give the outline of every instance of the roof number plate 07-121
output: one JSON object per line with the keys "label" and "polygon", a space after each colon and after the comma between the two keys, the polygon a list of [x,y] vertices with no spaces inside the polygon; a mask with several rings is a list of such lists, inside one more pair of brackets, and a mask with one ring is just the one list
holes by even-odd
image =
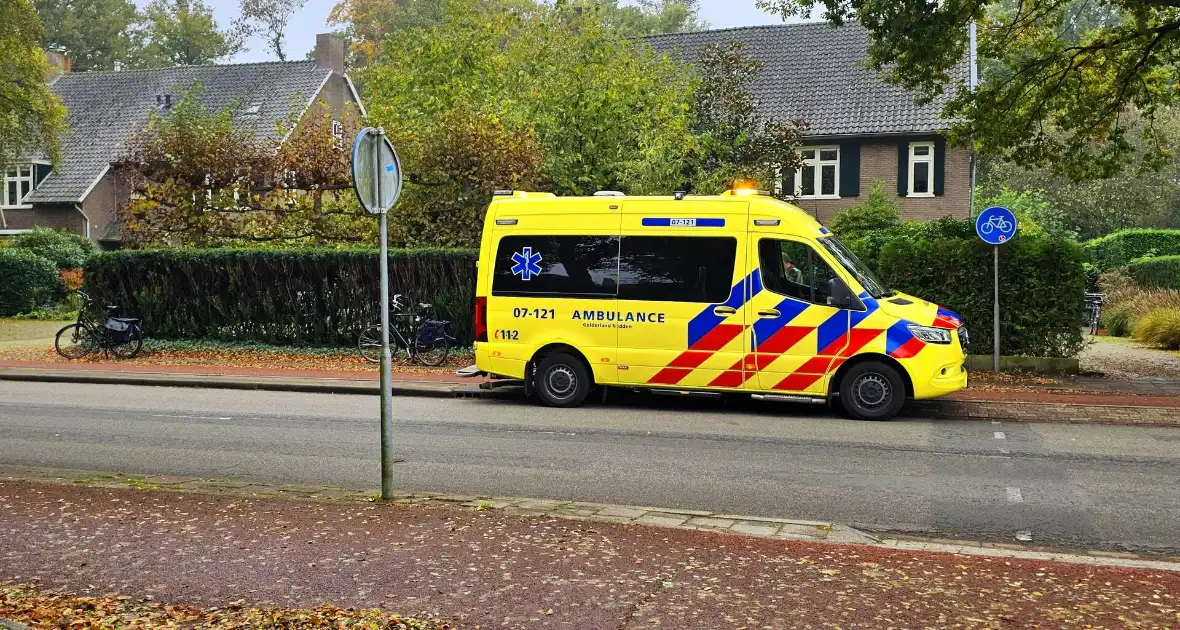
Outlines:
{"label": "roof number plate 07-121", "polygon": [[642,226],[647,227],[714,227],[719,228],[725,226],[725,219],[721,218],[649,218],[642,218]]}

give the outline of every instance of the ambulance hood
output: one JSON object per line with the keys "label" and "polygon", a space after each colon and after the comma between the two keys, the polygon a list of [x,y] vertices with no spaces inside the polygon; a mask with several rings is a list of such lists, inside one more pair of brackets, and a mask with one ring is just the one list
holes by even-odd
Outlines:
{"label": "ambulance hood", "polygon": [[962,326],[964,322],[959,315],[934,303],[909,295],[898,292],[891,296],[876,300],[879,308],[886,314],[915,324],[952,329],[956,329]]}

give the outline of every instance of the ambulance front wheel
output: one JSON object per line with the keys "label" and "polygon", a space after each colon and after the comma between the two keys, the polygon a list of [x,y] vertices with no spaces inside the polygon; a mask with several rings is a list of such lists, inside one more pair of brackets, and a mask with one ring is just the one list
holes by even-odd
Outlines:
{"label": "ambulance front wheel", "polygon": [[854,418],[865,420],[889,420],[898,414],[905,402],[906,393],[904,381],[895,368],[882,362],[874,361],[866,361],[850,367],[843,376],[840,386],[840,400],[846,412]]}
{"label": "ambulance front wheel", "polygon": [[553,407],[575,407],[581,405],[586,399],[592,389],[592,378],[584,362],[577,357],[563,352],[557,352],[546,356],[541,360],[534,373],[534,389],[544,404]]}

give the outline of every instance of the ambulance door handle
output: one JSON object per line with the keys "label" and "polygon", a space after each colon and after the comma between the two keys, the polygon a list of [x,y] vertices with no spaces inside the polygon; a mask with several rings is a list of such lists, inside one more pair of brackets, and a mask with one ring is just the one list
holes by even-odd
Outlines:
{"label": "ambulance door handle", "polygon": [[771,318],[776,318],[781,316],[780,310],[773,309],[769,309],[757,312],[760,317]]}
{"label": "ambulance door handle", "polygon": [[736,308],[727,306],[718,306],[713,309],[714,314],[719,316],[736,314],[737,311]]}

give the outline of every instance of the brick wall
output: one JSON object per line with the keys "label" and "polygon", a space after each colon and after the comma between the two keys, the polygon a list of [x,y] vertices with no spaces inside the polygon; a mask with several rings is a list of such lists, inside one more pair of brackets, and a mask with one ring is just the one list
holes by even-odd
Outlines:
{"label": "brick wall", "polygon": [[839,199],[800,199],[793,203],[827,224],[838,212],[863,202],[867,197],[874,181],[881,180],[885,182],[886,192],[900,201],[903,219],[931,220],[948,215],[963,218],[969,217],[970,193],[970,151],[965,148],[947,146],[945,162],[944,195],[935,197],[921,198],[897,197],[898,164],[897,159],[898,144],[894,140],[878,143],[865,142],[860,148],[860,194],[856,197],[843,197]]}
{"label": "brick wall", "polygon": [[64,229],[80,235],[85,235],[86,224],[83,215],[70,204],[60,206],[39,206],[33,209],[4,209],[5,229],[16,230],[23,230],[38,227],[47,227],[55,229]]}

